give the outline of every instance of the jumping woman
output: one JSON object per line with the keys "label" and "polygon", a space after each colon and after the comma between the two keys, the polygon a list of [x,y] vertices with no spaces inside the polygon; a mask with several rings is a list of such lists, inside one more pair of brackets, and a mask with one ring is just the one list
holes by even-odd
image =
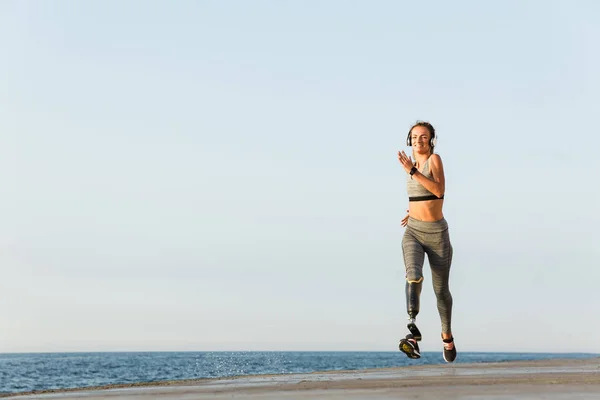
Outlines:
{"label": "jumping woman", "polygon": [[448,224],[443,215],[443,208],[445,188],[445,177],[441,157],[434,153],[436,138],[434,127],[429,122],[418,121],[409,131],[407,138],[407,146],[412,147],[412,155],[414,161],[402,151],[398,152],[398,158],[406,173],[407,189],[409,200],[408,214],[401,220],[401,225],[406,228],[402,241],[402,245],[406,282],[405,286],[406,304],[409,322],[407,326],[410,333],[400,341],[399,349],[412,359],[420,358],[419,342],[423,338],[416,324],[416,318],[419,311],[420,297],[422,288],[424,259],[426,253],[430,265],[433,288],[437,301],[437,307],[441,322],[441,336],[443,343],[443,357],[446,362],[453,362],[457,355],[451,328],[451,320],[453,300],[449,287],[449,277],[453,251],[449,236]]}

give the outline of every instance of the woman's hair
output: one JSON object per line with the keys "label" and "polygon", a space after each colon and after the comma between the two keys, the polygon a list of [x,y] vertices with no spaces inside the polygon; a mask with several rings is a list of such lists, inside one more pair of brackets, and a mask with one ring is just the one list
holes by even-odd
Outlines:
{"label": "woman's hair", "polygon": [[412,142],[411,133],[414,128],[420,126],[420,127],[424,127],[429,131],[430,135],[430,140],[429,142],[431,150],[430,151],[432,155],[434,150],[435,144],[435,140],[436,136],[434,127],[428,122],[419,120],[411,127],[408,133],[407,140],[407,144],[408,146],[412,146]]}

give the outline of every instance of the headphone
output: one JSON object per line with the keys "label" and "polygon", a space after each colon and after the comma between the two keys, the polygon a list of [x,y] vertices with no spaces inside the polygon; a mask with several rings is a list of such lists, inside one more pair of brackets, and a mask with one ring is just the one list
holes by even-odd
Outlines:
{"label": "headphone", "polygon": [[[427,127],[430,133],[431,137],[429,143],[429,144],[432,149],[436,146],[437,142],[437,136],[435,133],[435,131],[432,126],[425,126],[426,128]],[[417,124],[410,129],[407,136],[406,142],[408,147],[412,147],[412,140],[411,133],[413,128],[417,126],[423,126],[425,125],[421,125]]]}

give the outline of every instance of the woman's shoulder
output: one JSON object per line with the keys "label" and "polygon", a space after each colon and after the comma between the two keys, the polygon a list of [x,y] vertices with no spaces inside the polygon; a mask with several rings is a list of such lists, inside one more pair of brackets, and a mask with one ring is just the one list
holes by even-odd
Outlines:
{"label": "woman's shoulder", "polygon": [[429,163],[429,169],[430,171],[435,170],[443,170],[443,165],[441,157],[439,154],[435,153],[436,154],[432,154],[429,158],[430,162]]}
{"label": "woman's shoulder", "polygon": [[437,161],[437,163],[441,162],[441,156],[437,153],[433,153],[429,158],[430,161],[436,163]]}

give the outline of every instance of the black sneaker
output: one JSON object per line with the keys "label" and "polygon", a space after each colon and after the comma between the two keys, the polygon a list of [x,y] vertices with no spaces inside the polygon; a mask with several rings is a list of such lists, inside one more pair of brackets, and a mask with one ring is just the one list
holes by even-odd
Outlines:
{"label": "black sneaker", "polygon": [[[444,346],[443,353],[443,357],[445,361],[449,363],[453,362],[456,358],[457,353],[455,344],[454,343],[454,338],[452,337],[449,339],[443,339]],[[447,349],[449,348],[451,344],[452,349]]]}
{"label": "black sneaker", "polygon": [[406,354],[409,358],[413,359],[417,359],[421,357],[419,347],[417,341],[414,339],[412,334],[408,334],[405,338],[401,339],[399,345],[399,350]]}

